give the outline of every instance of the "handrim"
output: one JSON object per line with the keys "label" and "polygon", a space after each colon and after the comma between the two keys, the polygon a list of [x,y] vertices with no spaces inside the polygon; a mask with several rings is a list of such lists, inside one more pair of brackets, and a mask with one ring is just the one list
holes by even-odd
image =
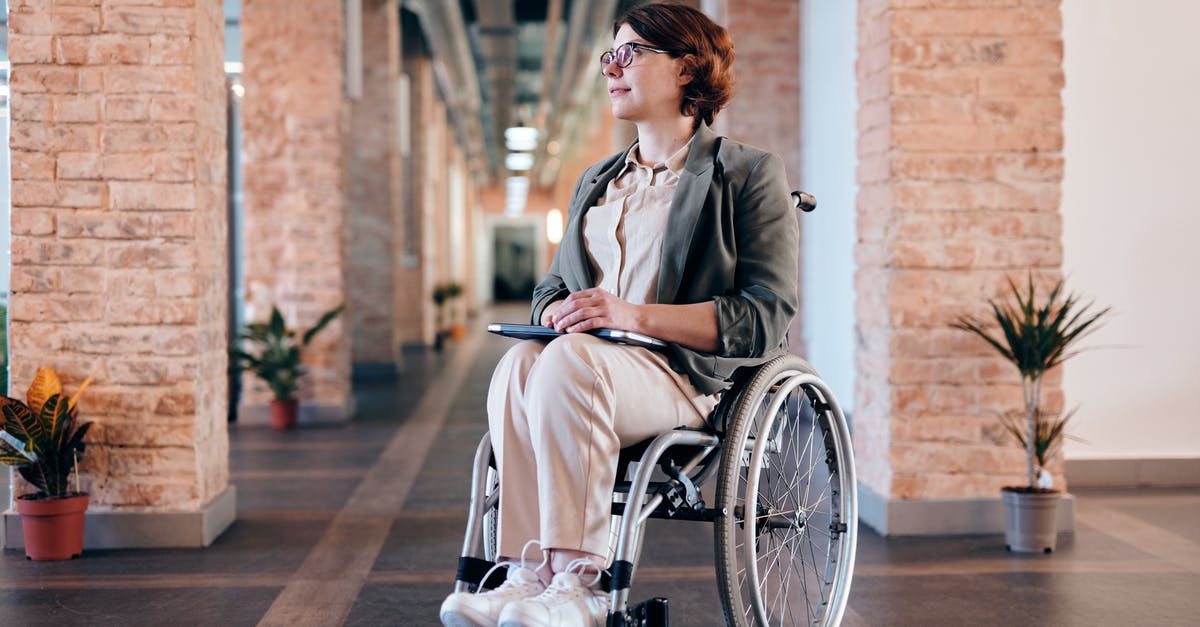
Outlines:
{"label": "handrim", "polygon": [[[716,499],[727,514],[716,522],[718,579],[725,603],[726,622],[732,625],[765,624],[836,625],[845,609],[853,565],[857,525],[852,456],[845,424],[829,392],[806,361],[794,356],[783,356],[762,367],[737,400],[725,439]],[[776,437],[758,438],[759,433],[772,433]],[[749,520],[744,512],[757,512]]]}

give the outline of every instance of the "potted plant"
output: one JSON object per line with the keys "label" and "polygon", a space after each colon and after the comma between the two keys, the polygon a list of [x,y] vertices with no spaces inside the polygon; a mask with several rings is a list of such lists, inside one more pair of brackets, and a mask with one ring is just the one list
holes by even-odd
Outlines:
{"label": "potted plant", "polygon": [[1006,522],[1005,526],[1006,544],[1010,550],[1020,552],[1052,552],[1056,539],[1056,517],[1060,492],[1053,488],[1046,464],[1061,442],[1070,414],[1059,417],[1049,415],[1042,406],[1042,382],[1045,374],[1077,353],[1073,348],[1079,339],[1098,327],[1098,323],[1111,309],[1092,311],[1093,303],[1082,304],[1078,296],[1064,292],[1064,283],[1060,279],[1043,302],[1038,303],[1031,273],[1025,293],[1008,278],[1012,299],[1008,302],[989,301],[992,310],[991,319],[1000,330],[996,335],[986,329],[988,321],[970,316],[960,317],[952,326],[979,336],[1017,368],[1020,376],[1023,398],[1023,416],[1003,418],[1005,427],[1026,450],[1026,485],[1002,488]]}
{"label": "potted plant", "polygon": [[432,297],[435,307],[435,339],[434,346],[435,350],[441,350],[445,336],[450,332],[446,324],[446,306],[451,298],[452,288],[452,283],[438,283],[433,286]]}
{"label": "potted plant", "polygon": [[458,340],[462,339],[465,335],[466,328],[464,323],[460,318],[459,304],[458,300],[461,296],[463,291],[463,287],[459,282],[451,281],[445,285],[449,309],[450,327],[450,334],[453,339]]}
{"label": "potted plant", "polygon": [[60,379],[52,368],[41,367],[27,391],[26,402],[0,395],[0,461],[16,467],[21,476],[36,488],[36,492],[18,497],[15,502],[21,516],[26,556],[33,560],[65,560],[82,554],[84,517],[89,501],[88,494],[81,491],[77,477],[72,487],[70,477],[84,451],[84,438],[93,422],[78,423],[76,402],[95,374],[91,375],[69,399],[64,397]]}
{"label": "potted plant", "polygon": [[255,346],[257,350],[247,351],[236,345],[230,349],[230,356],[240,368],[248,369],[269,386],[274,397],[270,404],[271,425],[277,430],[293,429],[297,423],[298,403],[296,396],[299,378],[307,371],[301,363],[301,350],[309,344],[313,337],[342,312],[344,306],[339,306],[324,313],[315,325],[301,334],[287,327],[279,309],[274,306],[268,322],[247,324],[238,338]]}

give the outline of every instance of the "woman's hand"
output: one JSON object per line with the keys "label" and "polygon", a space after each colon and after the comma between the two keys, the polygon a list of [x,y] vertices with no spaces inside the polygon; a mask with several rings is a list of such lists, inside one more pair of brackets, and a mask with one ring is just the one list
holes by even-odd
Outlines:
{"label": "woman's hand", "polygon": [[[639,307],[600,288],[591,288],[570,294],[565,300],[554,303],[543,312],[543,322],[549,317],[552,327],[558,331],[572,333],[604,328],[618,329],[628,331],[639,331]],[[556,304],[560,305],[551,309]]]}
{"label": "woman's hand", "polygon": [[550,328],[554,327],[552,319],[553,314],[565,301],[559,300],[549,303],[543,310],[540,319],[540,325]]}

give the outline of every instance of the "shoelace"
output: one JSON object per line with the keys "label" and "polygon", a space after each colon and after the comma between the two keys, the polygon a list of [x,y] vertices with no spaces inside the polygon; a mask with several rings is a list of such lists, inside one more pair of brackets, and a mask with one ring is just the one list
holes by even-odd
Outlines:
{"label": "shoelace", "polygon": [[598,566],[590,558],[582,557],[571,561],[563,571],[574,574],[582,578],[586,571],[590,569],[595,569],[594,576],[591,582],[586,585],[590,588],[597,585],[604,574],[609,574],[609,571]]}
{"label": "shoelace", "polygon": [[[530,600],[543,604],[553,603],[555,599],[561,596],[575,597],[581,595],[582,587],[572,586],[556,576],[549,587],[541,595]],[[586,588],[594,588],[600,581],[603,574],[608,573],[606,569],[601,568],[587,557],[573,559],[561,573],[569,573],[581,578],[590,569],[596,569],[591,583],[584,584]]]}
{"label": "shoelace", "polygon": [[[498,568],[503,567],[508,568],[518,563],[515,562],[498,562],[489,569],[480,580],[481,584],[474,593],[478,594],[484,591],[482,583],[487,581],[493,572]],[[541,549],[541,543],[535,539],[531,539],[523,546],[519,563],[521,568],[527,568],[526,553],[531,545],[536,545]],[[543,560],[533,572],[539,571],[547,565],[549,560],[549,553],[543,550]],[[580,560],[574,560],[568,567],[576,561]]]}

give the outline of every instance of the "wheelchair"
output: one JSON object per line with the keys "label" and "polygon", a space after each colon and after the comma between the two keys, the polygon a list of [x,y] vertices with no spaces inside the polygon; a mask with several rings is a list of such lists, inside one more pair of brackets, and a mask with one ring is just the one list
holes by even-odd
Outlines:
{"label": "wheelchair", "polygon": [[[846,420],[828,387],[806,361],[796,355],[783,355],[759,366],[739,371],[702,429],[674,429],[620,451],[612,508],[616,552],[601,585],[611,593],[608,626],[658,627],[670,624],[667,598],[654,598],[630,606],[629,596],[641,551],[645,522],[651,518],[712,522],[714,530],[716,574],[726,625],[799,625],[838,626],[846,609],[855,560],[858,522],[856,483],[852,449]],[[490,438],[486,433],[477,448],[472,475],[469,518],[455,582],[455,592],[496,587],[506,574],[497,568],[486,581],[482,580],[496,559],[496,531],[499,490]],[[716,474],[715,503],[705,503],[700,488]]]}

